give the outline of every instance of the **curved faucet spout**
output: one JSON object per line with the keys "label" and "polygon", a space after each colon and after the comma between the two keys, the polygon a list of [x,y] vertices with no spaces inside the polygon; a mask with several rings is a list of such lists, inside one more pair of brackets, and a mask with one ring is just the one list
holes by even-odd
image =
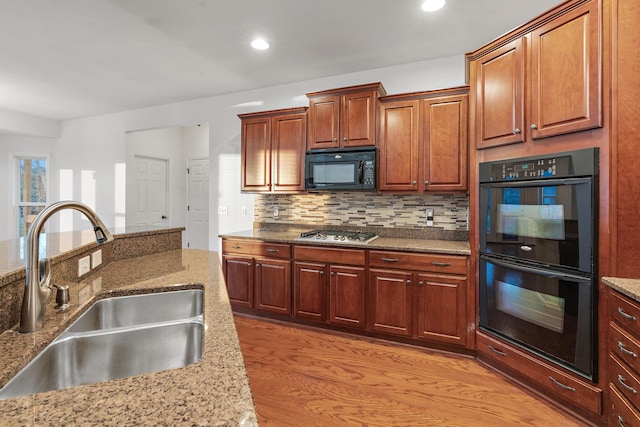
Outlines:
{"label": "curved faucet spout", "polygon": [[51,293],[49,285],[50,277],[50,272],[48,260],[44,261],[41,268],[39,261],[39,238],[46,222],[53,214],[64,209],[74,209],[84,214],[92,224],[98,245],[114,240],[112,235],[92,209],[82,203],[73,201],[61,201],[45,207],[36,217],[28,231],[27,238],[26,271],[26,278],[25,289],[21,313],[20,332],[33,332],[42,328],[46,303]]}

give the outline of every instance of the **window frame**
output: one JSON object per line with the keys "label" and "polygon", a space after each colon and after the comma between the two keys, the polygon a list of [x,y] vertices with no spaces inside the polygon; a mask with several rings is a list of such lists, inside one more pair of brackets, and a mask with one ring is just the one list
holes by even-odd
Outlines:
{"label": "window frame", "polygon": [[[12,220],[12,236],[17,239],[21,237],[19,234],[19,210],[21,207],[38,206],[46,207],[50,202],[51,198],[51,159],[49,154],[43,153],[11,153],[12,173],[12,204],[11,202],[12,210],[11,216]],[[20,171],[19,162],[25,159],[40,159],[46,161],[45,182],[45,202],[20,202]]]}

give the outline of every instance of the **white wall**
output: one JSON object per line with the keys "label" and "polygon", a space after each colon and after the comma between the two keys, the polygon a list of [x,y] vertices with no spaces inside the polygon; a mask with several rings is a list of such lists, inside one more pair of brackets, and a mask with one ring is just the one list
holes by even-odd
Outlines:
{"label": "white wall", "polygon": [[[172,127],[204,123],[209,123],[210,183],[210,249],[219,250],[217,235],[252,228],[253,196],[240,194],[240,121],[236,114],[249,112],[309,105],[304,93],[315,91],[381,81],[389,94],[445,88],[464,84],[464,58],[463,55],[416,63],[293,83],[280,86],[189,101],[63,122],[55,153],[57,159],[53,181],[55,194],[70,193],[76,200],[91,199],[91,191],[82,191],[81,171],[93,171],[84,175],[94,178],[88,185],[94,190],[95,209],[108,227],[114,226],[123,216],[120,198],[121,188],[116,175],[117,165],[126,163],[126,134],[131,131]],[[72,185],[63,184],[59,189],[61,170],[71,170],[73,174]],[[217,215],[218,205],[228,206],[228,215]],[[248,215],[240,215],[243,206],[247,207]],[[71,225],[80,228],[80,224],[75,219]]]}

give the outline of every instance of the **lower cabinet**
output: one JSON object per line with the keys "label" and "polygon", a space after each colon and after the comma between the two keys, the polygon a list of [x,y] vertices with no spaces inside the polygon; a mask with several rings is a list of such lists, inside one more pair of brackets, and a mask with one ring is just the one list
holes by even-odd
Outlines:
{"label": "lower cabinet", "polygon": [[467,306],[467,257],[461,256],[421,254],[384,251],[370,251],[369,256],[370,273],[369,278],[368,312],[369,314],[368,329],[389,334],[463,346],[467,344],[469,310]]}
{"label": "lower cabinet", "polygon": [[223,239],[223,270],[227,286],[227,290],[232,306],[251,308],[258,310],[288,315],[291,315],[291,245],[276,244],[242,240],[231,240]]}
{"label": "lower cabinet", "polygon": [[305,319],[364,329],[365,319],[365,251],[361,250],[302,246],[296,246],[294,250],[294,316]]}

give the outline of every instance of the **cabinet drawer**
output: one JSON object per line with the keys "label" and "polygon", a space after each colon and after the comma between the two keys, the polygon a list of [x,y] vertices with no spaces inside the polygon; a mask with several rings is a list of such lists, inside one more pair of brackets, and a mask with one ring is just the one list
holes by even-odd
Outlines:
{"label": "cabinet drawer", "polygon": [[222,242],[222,247],[223,253],[234,253],[251,255],[256,256],[263,256],[273,258],[291,258],[291,246],[286,244],[267,243],[244,240],[228,240],[224,239]]}
{"label": "cabinet drawer", "polygon": [[635,373],[613,355],[610,355],[609,362],[609,381],[616,386],[619,390],[636,408],[640,406],[640,395],[638,395],[638,391],[640,391],[640,380]]}
{"label": "cabinet drawer", "polygon": [[517,373],[525,376],[544,389],[543,392],[553,400],[557,397],[596,414],[601,414],[601,409],[602,390],[582,380],[568,374],[529,355],[494,338],[478,333],[477,340],[478,359],[504,370],[509,373]]}
{"label": "cabinet drawer", "polygon": [[331,263],[338,264],[345,264],[363,266],[365,265],[365,251],[363,250],[340,248],[304,246],[294,246],[294,258],[296,260]]}
{"label": "cabinet drawer", "polygon": [[621,325],[635,336],[640,338],[640,305],[634,302],[620,294],[614,291],[610,291],[609,305],[610,319]]}
{"label": "cabinet drawer", "polygon": [[613,384],[609,384],[610,396],[610,407],[608,425],[611,426],[619,426],[623,427],[627,426],[631,427],[636,426],[640,426],[640,415],[626,399],[622,395]]}
{"label": "cabinet drawer", "polygon": [[640,372],[640,342],[627,332],[615,323],[611,322],[609,325],[609,345],[610,352],[616,355],[621,360],[633,368],[636,372]]}
{"label": "cabinet drawer", "polygon": [[382,267],[387,268],[392,267],[415,270],[466,275],[467,271],[467,262],[468,258],[463,256],[432,254],[413,253],[403,252],[381,251],[370,250],[369,253],[369,265],[372,267]]}

